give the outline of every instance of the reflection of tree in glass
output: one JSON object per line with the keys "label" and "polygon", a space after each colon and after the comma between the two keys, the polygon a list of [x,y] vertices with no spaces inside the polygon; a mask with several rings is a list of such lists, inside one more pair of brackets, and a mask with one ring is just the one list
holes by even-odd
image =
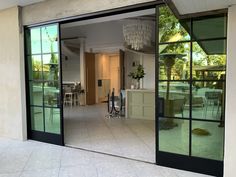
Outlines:
{"label": "reflection of tree in glass", "polygon": [[48,66],[43,66],[43,67],[42,69],[42,64],[41,60],[36,60],[36,58],[32,57],[32,65],[33,69],[32,67],[33,73],[33,79],[37,79],[35,80],[41,79],[42,70],[46,71],[48,70]]}
{"label": "reflection of tree in glass", "polygon": [[[200,71],[193,72],[193,79],[220,79],[225,72],[224,67],[226,64],[226,55],[223,54],[207,55],[198,43],[193,43],[193,70],[195,71],[195,67],[210,67],[215,66],[219,68],[219,70],[220,71],[204,71],[206,72]],[[222,69],[221,71],[220,69],[221,67]],[[211,85],[210,81],[209,84]]]}
{"label": "reflection of tree in glass", "polygon": [[47,27],[45,27],[46,34],[48,38],[48,39],[50,42],[50,50],[51,54],[50,63],[46,64],[49,66],[49,72],[50,74],[48,79],[51,80],[58,80],[58,58],[56,54],[54,53],[53,48],[53,43],[58,41],[57,33],[53,34],[56,36],[50,36],[49,32],[48,31]]}
{"label": "reflection of tree in glass", "polygon": [[40,72],[42,71],[42,67],[41,62],[33,59],[32,63],[33,69],[33,78],[37,80],[40,79]]}
{"label": "reflection of tree in glass", "polygon": [[[159,37],[161,42],[173,42],[181,40],[189,40],[190,38],[189,34],[187,32],[182,26],[179,21],[173,14],[168,7],[161,7],[160,9],[159,24]],[[186,54],[185,58],[189,58],[189,56],[190,48],[189,43],[170,43],[172,44],[168,44],[160,46],[160,54],[168,53],[171,54],[171,53],[176,54]],[[174,79],[186,79],[189,74],[189,69],[187,69],[190,64],[188,60],[184,61],[185,60],[176,60],[175,64],[172,69],[171,78]],[[167,75],[167,71],[166,67],[162,67],[164,68],[160,68],[160,73],[163,78],[164,71]]]}
{"label": "reflection of tree in glass", "polygon": [[176,18],[168,7],[162,7],[158,9],[160,9],[159,22],[159,38],[161,42],[171,42],[178,41],[182,39],[190,39],[189,35],[179,22],[180,21]]}

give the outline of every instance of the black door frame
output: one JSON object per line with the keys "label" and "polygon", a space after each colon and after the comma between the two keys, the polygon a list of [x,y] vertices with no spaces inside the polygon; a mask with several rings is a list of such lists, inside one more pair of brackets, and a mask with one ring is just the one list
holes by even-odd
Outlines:
{"label": "black door frame", "polygon": [[[223,173],[224,161],[209,159],[201,157],[192,156],[192,135],[191,131],[189,133],[189,155],[185,155],[177,154],[169,152],[166,152],[159,150],[159,128],[158,123],[159,125],[158,119],[165,117],[161,111],[160,113],[160,108],[163,108],[163,102],[160,101],[157,95],[156,96],[156,137],[157,141],[156,162],[159,165],[166,166],[179,169],[196,172],[219,177],[223,177]],[[194,80],[192,78],[192,64],[193,58],[192,53],[193,49],[192,44],[194,42],[204,41],[227,40],[227,36],[225,37],[220,37],[209,39],[195,40],[193,36],[193,20],[201,20],[210,18],[221,17],[227,17],[227,13],[221,13],[219,14],[215,14],[198,17],[190,18],[183,20],[189,20],[190,24],[190,29],[186,30],[190,32],[190,40],[173,42],[166,42],[160,43],[158,37],[160,36],[156,36],[156,56],[157,56],[156,60],[158,61],[159,55],[159,44],[164,45],[162,44],[185,43],[191,43],[190,48],[190,79],[188,80],[191,84]],[[159,93],[159,62],[156,62],[156,77],[156,93]],[[187,120],[192,121],[196,120],[201,121],[207,121],[202,119],[196,119],[192,118],[191,109],[192,111],[192,106],[190,103],[190,114],[189,119],[184,119]],[[190,85],[190,102],[192,102],[192,92],[193,88]],[[157,26],[159,23],[158,15],[159,17],[159,12],[157,9],[156,13],[157,17]],[[225,80],[206,80],[209,81],[225,82]],[[192,123],[190,122],[188,130],[192,130]],[[221,121],[214,121],[206,120],[212,122],[223,122]],[[158,34],[160,31],[155,32]],[[157,105],[160,103],[162,105]],[[173,118],[172,116],[168,118]]]}
{"label": "black door frame", "polygon": [[[156,41],[155,70],[155,86],[156,84],[155,93],[156,93],[155,100],[156,101],[155,108],[155,128],[156,154],[155,152],[156,160],[156,164],[159,165],[195,172],[212,175],[223,176],[223,162],[219,161],[187,156],[164,152],[159,151],[159,125],[158,121],[159,117],[158,90],[158,82],[159,66],[158,62],[159,54],[158,49],[159,43],[158,34],[156,37]],[[127,13],[147,9],[156,8],[156,15],[158,19],[158,11],[159,12],[157,7],[166,4],[161,0],[145,3],[107,10],[84,14],[81,15],[44,22],[31,25],[24,26],[25,30],[29,28],[34,27],[58,23],[59,27],[59,37],[61,37],[61,25],[63,24],[85,20],[98,18]],[[28,73],[27,58],[25,54],[25,62],[26,84],[26,88],[27,110],[27,120],[28,138],[31,138],[30,123],[29,96],[29,92],[27,80]],[[59,144],[64,146],[64,132],[63,109],[63,105],[61,103],[61,128],[62,138]],[[56,137],[54,137],[49,134],[47,139],[43,138],[39,131],[35,134],[39,141],[49,142]],[[60,59],[60,82],[62,83],[62,75],[61,56]],[[59,47],[60,49],[59,54],[61,54],[61,45],[59,41]],[[61,102],[63,103],[63,98],[62,91],[61,93]],[[156,26],[156,32],[158,32],[158,20]],[[26,39],[25,41],[25,47],[26,45]],[[62,90],[62,84],[61,84],[61,90]],[[25,52],[26,54],[26,47]]]}
{"label": "black door frame", "polygon": [[[24,46],[25,68],[25,78],[26,98],[26,105],[27,125],[27,138],[43,142],[55,144],[64,146],[64,128],[63,123],[64,125],[63,114],[63,102],[62,97],[63,99],[62,86],[62,69],[61,56],[60,31],[60,23],[56,22],[54,23],[48,23],[43,25],[25,26],[24,27],[24,35],[25,33],[24,40]],[[57,24],[58,26],[58,44],[59,74],[60,96],[59,102],[60,108],[59,106],[60,112],[60,120],[61,124],[60,125],[60,134],[56,134],[52,133],[44,132],[33,130],[31,128],[31,118],[30,101],[30,97],[29,82],[30,84],[29,77],[28,57],[27,52],[27,43],[28,43],[26,34],[29,29],[44,26],[54,25],[52,24]]]}

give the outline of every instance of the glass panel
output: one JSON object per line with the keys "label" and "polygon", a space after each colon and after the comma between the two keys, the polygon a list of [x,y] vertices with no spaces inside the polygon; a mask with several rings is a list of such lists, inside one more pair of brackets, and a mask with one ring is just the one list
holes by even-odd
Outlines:
{"label": "glass panel", "polygon": [[167,44],[159,45],[160,58],[159,62],[160,66],[159,77],[160,80],[184,80],[189,79],[190,75],[190,43],[177,43],[173,44]]}
{"label": "glass panel", "polygon": [[41,82],[32,82],[31,80],[30,85],[30,104],[32,105],[39,106],[43,106],[43,83]]}
{"label": "glass panel", "polygon": [[222,160],[223,160],[223,156],[224,138],[224,129],[220,123],[200,121],[193,121],[192,124],[192,155],[195,156],[209,159]]}
{"label": "glass panel", "polygon": [[29,69],[29,79],[32,80],[42,80],[42,64],[41,55],[33,55],[30,57],[28,57]]}
{"label": "glass panel", "polygon": [[[54,25],[44,26],[30,29],[26,31],[27,48],[28,60],[29,85],[30,97],[30,104],[36,107],[31,106],[31,130],[44,131],[52,133],[60,134],[60,103],[59,70],[58,39],[58,24]],[[35,106],[42,106],[42,108],[38,107]]]}
{"label": "glass panel", "polygon": [[31,53],[28,53],[28,54],[32,53],[30,54],[40,54],[41,52],[41,32],[40,28],[32,28],[30,31],[30,35],[31,39],[30,43],[31,47],[31,51],[28,51]]}
{"label": "glass panel", "polygon": [[53,133],[57,134],[60,134],[60,109],[52,108],[45,108],[45,132]]}
{"label": "glass panel", "polygon": [[226,50],[225,40],[219,40],[215,41],[195,42],[193,44],[193,55],[192,53],[193,59],[193,79],[196,80],[200,80],[198,79],[205,80],[220,80],[225,79],[226,61],[225,48]]}
{"label": "glass panel", "polygon": [[56,25],[50,25],[52,26],[48,26],[42,27],[42,53],[51,53],[58,52],[58,26]]}
{"label": "glass panel", "polygon": [[45,82],[44,89],[44,104],[45,106],[54,107],[60,107],[60,101],[59,103],[60,97],[59,86],[58,81],[52,81],[48,82]]}
{"label": "glass panel", "polygon": [[224,110],[224,93],[225,83],[224,81],[220,82],[213,82],[208,81],[204,82],[193,82],[194,87],[192,105],[192,114],[193,118],[205,119],[214,120],[220,120],[224,118],[224,114],[223,116]]}
{"label": "glass panel", "polygon": [[197,40],[201,39],[205,39],[222,37],[226,37],[227,31],[226,26],[227,28],[227,17],[225,16],[221,16],[223,17],[206,18],[202,19],[197,19],[193,20],[193,38]]}
{"label": "glass panel", "polygon": [[159,82],[159,97],[164,98],[164,116],[167,117],[189,117],[189,107],[185,107],[185,103],[189,98],[190,91],[190,87],[189,83],[185,82]]}
{"label": "glass panel", "polygon": [[59,78],[59,71],[58,58],[58,54],[52,53],[51,54],[43,55],[43,70],[44,80],[58,80]]}
{"label": "glass panel", "polygon": [[43,116],[44,118],[43,114],[44,116],[43,112],[43,108],[39,107],[31,107],[31,129],[33,130],[40,131],[44,131],[44,123]]}
{"label": "glass panel", "polygon": [[189,34],[186,30],[190,31],[190,21],[181,21],[181,24],[179,21],[173,14],[169,8],[165,6],[166,7],[160,7],[159,10],[159,42],[172,42],[179,41],[190,40],[190,36]]}
{"label": "glass panel", "polygon": [[180,154],[187,155],[189,154],[189,120],[173,119],[160,118],[159,121],[159,150],[167,152]]}

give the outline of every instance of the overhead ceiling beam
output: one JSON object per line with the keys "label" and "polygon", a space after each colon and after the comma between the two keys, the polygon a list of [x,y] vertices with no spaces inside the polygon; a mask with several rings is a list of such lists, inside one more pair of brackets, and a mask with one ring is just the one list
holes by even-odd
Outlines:
{"label": "overhead ceiling beam", "polygon": [[227,8],[214,10],[208,11],[200,12],[185,14],[180,14],[177,8],[173,2],[172,0],[164,0],[164,1],[172,11],[173,13],[176,17],[176,18],[181,19],[195,18],[196,17],[207,16],[226,13],[228,12],[228,9]]}

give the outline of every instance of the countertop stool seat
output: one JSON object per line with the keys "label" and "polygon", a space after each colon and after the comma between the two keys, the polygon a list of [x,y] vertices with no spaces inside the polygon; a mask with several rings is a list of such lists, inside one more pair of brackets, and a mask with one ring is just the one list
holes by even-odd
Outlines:
{"label": "countertop stool seat", "polygon": [[73,106],[73,101],[74,103],[73,99],[73,95],[75,95],[71,92],[67,92],[69,93],[65,93],[64,98],[64,105],[67,106],[65,105]]}

